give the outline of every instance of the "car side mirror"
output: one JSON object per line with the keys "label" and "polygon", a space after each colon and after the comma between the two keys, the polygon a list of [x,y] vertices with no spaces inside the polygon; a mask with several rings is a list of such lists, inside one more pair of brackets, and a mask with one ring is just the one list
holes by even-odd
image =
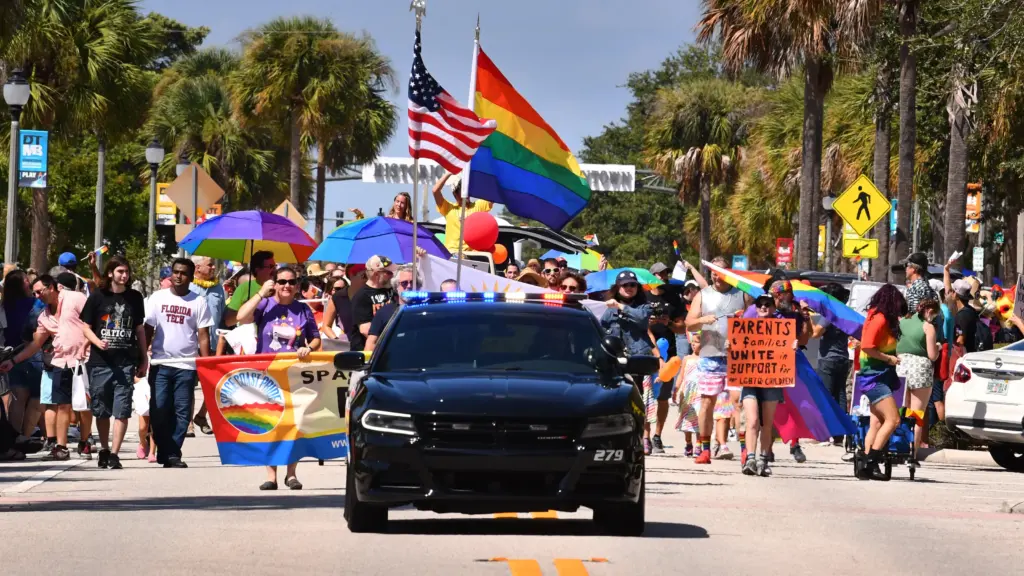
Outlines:
{"label": "car side mirror", "polygon": [[618,358],[624,356],[625,350],[625,346],[623,341],[620,337],[608,335],[603,338],[602,347],[606,353],[614,358]]}
{"label": "car side mirror", "polygon": [[366,355],[360,351],[350,351],[336,354],[334,358],[334,365],[336,369],[344,371],[353,371],[364,370],[367,365]]}
{"label": "car side mirror", "polygon": [[654,374],[660,369],[660,363],[659,359],[653,356],[643,355],[630,356],[627,360],[625,367],[625,372],[629,374],[649,375]]}

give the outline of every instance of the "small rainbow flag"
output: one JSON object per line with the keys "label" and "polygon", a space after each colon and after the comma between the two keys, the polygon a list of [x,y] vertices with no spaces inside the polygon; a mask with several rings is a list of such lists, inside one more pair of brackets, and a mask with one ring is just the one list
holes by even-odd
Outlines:
{"label": "small rainbow flag", "polygon": [[470,164],[469,196],[504,204],[509,211],[518,216],[536,220],[558,231],[586,206],[591,196],[591,190],[575,157],[557,134],[518,92],[480,48],[477,61],[475,113],[483,117],[497,120],[497,129],[480,146]]}
{"label": "small rainbow flag", "polygon": [[334,353],[313,353],[307,361],[301,362],[292,354],[200,357],[195,362],[222,464],[241,465],[285,465],[305,457],[325,460],[346,457],[348,448],[345,407],[350,373],[338,371],[333,365]]}
{"label": "small rainbow flag", "polygon": [[94,250],[94,252],[97,256],[105,254],[109,251],[108,247],[104,245]]}

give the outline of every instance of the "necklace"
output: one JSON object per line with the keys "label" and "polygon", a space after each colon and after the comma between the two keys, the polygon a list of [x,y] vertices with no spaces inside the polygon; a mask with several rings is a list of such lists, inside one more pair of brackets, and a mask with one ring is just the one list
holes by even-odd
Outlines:
{"label": "necklace", "polygon": [[201,288],[208,289],[214,286],[217,282],[214,280],[208,280],[193,279],[193,283]]}

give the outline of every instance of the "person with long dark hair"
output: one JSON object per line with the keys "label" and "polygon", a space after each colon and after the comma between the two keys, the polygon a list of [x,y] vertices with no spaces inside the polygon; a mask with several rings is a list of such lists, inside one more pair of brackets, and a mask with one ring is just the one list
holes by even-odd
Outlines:
{"label": "person with long dark hair", "polygon": [[[898,341],[901,335],[900,321],[907,313],[906,300],[895,286],[887,284],[881,287],[869,301],[867,318],[862,331],[859,378],[860,389],[870,404],[870,427],[865,440],[866,464],[856,471],[858,478],[865,479],[888,480],[878,466],[885,457],[890,437],[899,423],[899,412],[892,392],[900,387],[896,367],[901,363],[896,354]],[[857,461],[864,461],[865,455],[861,454]]]}
{"label": "person with long dark hair", "polygon": [[[118,455],[132,410],[134,377],[145,378],[149,367],[147,338],[144,327],[145,307],[142,295],[131,287],[131,266],[124,257],[116,255],[106,261],[98,289],[91,293],[81,312],[82,332],[92,345],[87,364],[92,413],[96,421],[101,444],[98,460],[98,468],[122,469]],[[114,421],[112,446],[108,445],[110,436],[110,421],[113,417]]]}
{"label": "person with long dark hair", "polygon": [[[24,271],[16,268],[6,276],[3,287],[2,304],[7,323],[3,330],[5,346],[15,347],[24,342],[30,341],[35,330],[38,317],[42,310],[42,303],[32,295],[28,274]],[[26,436],[30,436],[38,420],[40,412],[40,389],[43,367],[41,354],[37,352],[24,361],[16,364],[8,374],[10,386],[14,394],[11,413],[13,426]]]}
{"label": "person with long dark hair", "polygon": [[[648,329],[651,312],[645,293],[641,288],[636,274],[628,269],[618,274],[614,284],[609,291],[606,302],[608,308],[603,314],[600,321],[602,327],[608,335],[618,337],[624,342],[626,355],[649,355],[660,356],[651,340]],[[644,378],[649,375],[640,374],[632,376],[635,384],[643,390],[645,406],[657,401],[650,388],[644,387]],[[650,424],[654,423],[648,416],[644,429],[644,451],[646,455],[652,453],[652,445],[650,437]]]}

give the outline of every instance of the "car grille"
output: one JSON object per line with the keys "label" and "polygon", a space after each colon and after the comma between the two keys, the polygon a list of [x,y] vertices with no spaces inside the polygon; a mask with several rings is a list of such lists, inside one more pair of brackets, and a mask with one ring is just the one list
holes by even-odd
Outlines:
{"label": "car grille", "polygon": [[437,445],[444,445],[465,447],[544,448],[571,446],[581,430],[582,421],[578,419],[501,418],[443,417],[429,416],[418,419],[417,426],[423,438]]}

